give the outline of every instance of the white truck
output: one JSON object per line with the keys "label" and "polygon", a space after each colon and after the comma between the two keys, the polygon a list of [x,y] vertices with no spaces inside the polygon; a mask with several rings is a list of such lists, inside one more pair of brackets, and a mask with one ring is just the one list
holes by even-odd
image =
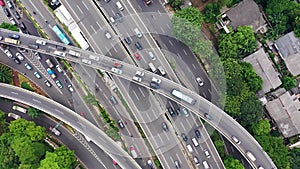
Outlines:
{"label": "white truck", "polygon": [[27,109],[19,106],[14,105],[12,108],[14,110],[21,112],[25,114],[27,113]]}
{"label": "white truck", "polygon": [[69,49],[68,54],[76,57],[80,57],[80,53],[72,50],[70,50]]}
{"label": "white truck", "polygon": [[17,45],[21,43],[19,40],[9,38],[5,38],[4,41],[8,43],[16,44]]}
{"label": "white truck", "polygon": [[44,62],[46,62],[49,68],[53,68],[54,66],[50,59],[48,59]]}
{"label": "white truck", "polygon": [[129,149],[130,149],[130,152],[133,158],[137,158],[138,156],[136,151],[133,145],[131,145]]}

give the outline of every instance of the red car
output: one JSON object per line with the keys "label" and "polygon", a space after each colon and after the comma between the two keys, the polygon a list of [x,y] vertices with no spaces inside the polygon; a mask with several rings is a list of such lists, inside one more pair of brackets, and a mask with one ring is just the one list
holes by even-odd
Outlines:
{"label": "red car", "polygon": [[141,59],[140,54],[139,56],[138,52],[135,52],[134,55],[139,62]]}
{"label": "red car", "polygon": [[86,118],[85,114],[83,113],[85,112],[80,112],[79,114],[84,118]]}
{"label": "red car", "polygon": [[0,4],[1,6],[5,6],[4,0],[0,0]]}
{"label": "red car", "polygon": [[118,165],[118,163],[114,160],[112,160],[112,161],[114,165]]}
{"label": "red car", "polygon": [[123,65],[117,62],[115,62],[114,65],[114,67],[119,68],[121,68]]}

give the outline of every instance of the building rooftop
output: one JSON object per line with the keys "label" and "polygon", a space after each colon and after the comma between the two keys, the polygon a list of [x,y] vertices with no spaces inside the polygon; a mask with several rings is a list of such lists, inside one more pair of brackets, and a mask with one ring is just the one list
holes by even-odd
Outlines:
{"label": "building rooftop", "polygon": [[284,60],[286,64],[289,71],[295,76],[299,75],[300,73],[300,38],[295,37],[294,32],[291,32],[287,34],[275,41],[275,45],[280,55]]}
{"label": "building rooftop", "polygon": [[262,13],[261,13],[257,4],[252,0],[243,0],[243,1],[239,3],[230,9],[226,12],[225,13],[230,20],[231,21],[230,24],[235,29],[239,26],[247,26],[245,25],[251,26],[255,33],[256,32],[257,32],[262,28],[266,26],[266,22],[263,17]]}
{"label": "building rooftop", "polygon": [[290,137],[300,133],[300,103],[296,95],[292,95],[291,96],[289,92],[286,92],[278,98],[272,101],[268,102],[265,106],[271,117],[276,123],[278,127],[279,131],[280,130],[284,137]]}
{"label": "building rooftop", "polygon": [[279,77],[279,73],[275,70],[272,63],[265,52],[263,48],[259,49],[259,50],[245,58],[244,61],[250,63],[253,67],[257,74],[261,77],[263,81],[262,88],[263,92],[266,93],[270,91],[271,89],[275,89],[281,85],[282,83]]}

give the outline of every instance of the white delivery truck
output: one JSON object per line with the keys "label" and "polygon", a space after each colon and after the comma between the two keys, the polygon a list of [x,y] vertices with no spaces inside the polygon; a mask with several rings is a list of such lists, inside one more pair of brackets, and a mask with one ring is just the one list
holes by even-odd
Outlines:
{"label": "white delivery truck", "polygon": [[137,158],[137,156],[138,158],[137,153],[133,145],[131,145],[129,149],[130,149],[130,152],[133,158]]}
{"label": "white delivery truck", "polygon": [[27,113],[27,109],[19,106],[14,105],[12,108],[12,109],[26,114]]}

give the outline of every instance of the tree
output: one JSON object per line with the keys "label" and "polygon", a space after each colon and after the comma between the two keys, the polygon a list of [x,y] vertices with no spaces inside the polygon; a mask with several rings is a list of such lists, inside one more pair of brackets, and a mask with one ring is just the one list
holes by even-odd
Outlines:
{"label": "tree", "polygon": [[212,23],[213,24],[217,22],[217,16],[220,15],[220,7],[218,3],[216,2],[211,2],[207,4],[204,8],[204,21],[210,23]]}
{"label": "tree", "polygon": [[286,90],[290,90],[296,86],[297,84],[296,80],[292,77],[286,76],[285,75],[282,79],[282,87],[286,89]]}
{"label": "tree", "polygon": [[84,99],[86,102],[87,103],[95,106],[98,105],[98,101],[95,96],[90,93],[87,94],[89,95],[84,96]]}
{"label": "tree", "polygon": [[180,5],[183,4],[184,0],[169,0],[168,3],[169,4],[174,8],[176,9],[179,8]]}
{"label": "tree", "polygon": [[291,168],[294,169],[298,169],[300,165],[300,157],[299,159],[300,155],[300,148],[293,148],[291,152],[291,157],[292,159],[291,164]]}
{"label": "tree", "polygon": [[239,120],[243,126],[249,126],[254,123],[257,123],[263,116],[263,112],[262,114],[263,107],[261,102],[254,93],[252,93],[242,101],[241,106],[241,117],[240,115]]}
{"label": "tree", "polygon": [[255,134],[253,135],[255,136],[268,135],[270,132],[271,124],[270,126],[269,120],[265,119],[263,120],[261,120],[257,123],[253,123],[250,128],[251,133]]}
{"label": "tree", "polygon": [[300,18],[298,15],[295,19],[294,33],[296,37],[300,38]]}
{"label": "tree", "polygon": [[34,91],[34,88],[28,83],[30,82],[22,82],[21,84],[21,88],[22,88],[26,89],[30,91]]}
{"label": "tree", "polygon": [[35,108],[31,107],[29,108],[28,109],[27,114],[33,118],[36,118],[40,116],[41,115],[41,111]]}
{"label": "tree", "polygon": [[4,112],[0,110],[0,135],[7,130],[6,121],[5,117],[5,113]]}
{"label": "tree", "polygon": [[2,25],[1,23],[0,28],[2,28],[14,31],[19,32],[19,31],[18,27],[5,22],[2,22]]}
{"label": "tree", "polygon": [[261,77],[258,76],[250,63],[245,62],[241,62],[242,70],[243,78],[248,85],[250,90],[250,91],[255,92],[262,89],[262,85],[263,81],[262,81]]}
{"label": "tree", "polygon": [[231,156],[229,156],[225,158],[224,163],[226,169],[244,169],[244,167],[240,162],[239,160],[235,159]]}
{"label": "tree", "polygon": [[289,152],[286,146],[284,145],[283,140],[281,137],[276,137],[268,135],[263,135],[256,137],[256,138],[262,147],[268,154],[274,162],[277,167],[282,169],[286,169],[290,168],[291,165],[290,160],[291,162],[291,157]]}
{"label": "tree", "polygon": [[17,156],[16,157],[14,150],[10,147],[10,143],[12,139],[13,141],[13,136],[9,133],[3,133],[0,137],[0,168],[4,168],[15,169],[18,167],[19,162]]}
{"label": "tree", "polygon": [[19,161],[23,164],[35,164],[39,162],[39,157],[35,155],[35,150],[33,146],[32,147],[32,142],[29,138],[29,137],[24,136],[26,137],[14,137],[13,143],[11,145],[12,148],[16,154],[19,158]]}
{"label": "tree", "polygon": [[46,169],[50,167],[54,169],[65,169],[74,168],[76,164],[76,158],[74,152],[69,150],[64,146],[58,148],[53,152],[47,152],[46,155],[45,159],[44,159],[39,163],[41,164],[39,168],[40,169]]}
{"label": "tree", "polygon": [[3,83],[9,83],[7,84],[11,83],[12,79],[13,79],[12,70],[8,67],[1,64],[0,65],[0,82]]}

